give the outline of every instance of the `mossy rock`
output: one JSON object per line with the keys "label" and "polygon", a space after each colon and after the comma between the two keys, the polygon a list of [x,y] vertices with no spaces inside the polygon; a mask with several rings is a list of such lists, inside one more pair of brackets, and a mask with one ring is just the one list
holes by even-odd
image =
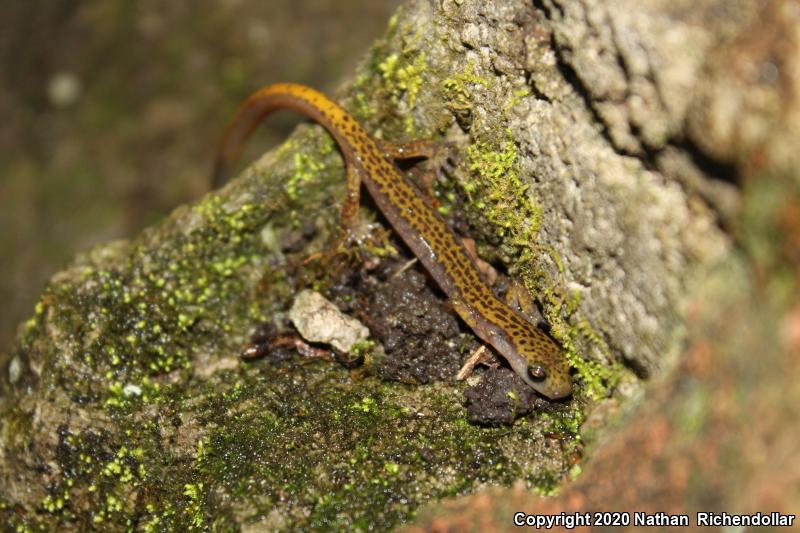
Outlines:
{"label": "mossy rock", "polygon": [[[418,0],[400,10],[340,98],[378,139],[449,138],[463,157],[449,177],[435,184],[443,213],[477,239],[480,253],[529,287],[575,369],[573,398],[539,407],[510,426],[484,427],[468,423],[463,384],[437,379],[414,384],[391,381],[385,373],[348,369],[331,362],[299,359],[242,361],[238,352],[261,322],[279,323],[301,285],[332,291],[338,279],[298,265],[332,241],[344,182],[344,165],[330,138],[317,126],[304,126],[235,181],[192,206],[183,207],[133,240],[104,245],[81,257],[52,280],[6,361],[3,381],[0,516],[16,529],[186,530],[389,528],[408,519],[427,501],[474,491],[484,486],[521,483],[537,493],[550,494],[576,469],[583,445],[580,426],[596,403],[636,396],[643,378],[673,366],[683,340],[681,308],[687,283],[726,251],[727,242],[709,210],[693,210],[685,192],[641,159],[629,157],[595,123],[597,114],[566,71],[553,66],[531,28],[545,31],[540,10],[525,2],[447,2],[440,8]],[[383,260],[393,254],[394,243],[384,235],[359,252]],[[363,218],[375,216],[366,202]]]}

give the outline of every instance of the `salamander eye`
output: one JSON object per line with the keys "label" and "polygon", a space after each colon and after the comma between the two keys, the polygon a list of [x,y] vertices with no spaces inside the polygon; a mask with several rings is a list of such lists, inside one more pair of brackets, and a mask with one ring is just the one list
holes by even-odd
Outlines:
{"label": "salamander eye", "polygon": [[529,376],[532,380],[537,382],[542,381],[547,378],[547,373],[543,367],[538,365],[532,365],[528,367],[528,372]]}

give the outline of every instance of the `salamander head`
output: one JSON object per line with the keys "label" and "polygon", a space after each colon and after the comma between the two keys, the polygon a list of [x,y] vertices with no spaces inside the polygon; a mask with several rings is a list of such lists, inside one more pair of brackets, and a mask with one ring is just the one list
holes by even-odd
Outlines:
{"label": "salamander head", "polygon": [[515,372],[529,385],[538,392],[550,399],[559,399],[570,395],[572,390],[572,384],[569,372],[569,365],[560,347],[548,336],[535,328],[531,328],[531,333],[527,343],[517,343],[514,347],[508,346],[512,350],[501,350]]}

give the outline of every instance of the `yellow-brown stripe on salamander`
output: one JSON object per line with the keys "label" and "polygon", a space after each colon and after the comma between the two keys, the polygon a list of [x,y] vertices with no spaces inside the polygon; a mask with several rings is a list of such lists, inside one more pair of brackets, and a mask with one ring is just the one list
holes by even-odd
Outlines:
{"label": "yellow-brown stripe on salamander", "polygon": [[561,350],[555,342],[499,299],[484,282],[459,238],[449,230],[441,216],[429,206],[418,189],[394,164],[394,160],[415,155],[398,149],[388,152],[362,128],[350,114],[318,91],[298,84],[275,84],[255,92],[241,106],[227,129],[220,145],[215,166],[215,184],[221,183],[253,129],[273,111],[286,108],[304,113],[325,127],[336,140],[343,155],[348,169],[347,196],[342,209],[343,223],[349,228],[357,214],[361,181],[365,185],[378,206],[394,228],[451,300],[456,311],[478,336],[497,350],[523,380],[540,393],[552,399],[568,396],[571,392],[569,366]]}

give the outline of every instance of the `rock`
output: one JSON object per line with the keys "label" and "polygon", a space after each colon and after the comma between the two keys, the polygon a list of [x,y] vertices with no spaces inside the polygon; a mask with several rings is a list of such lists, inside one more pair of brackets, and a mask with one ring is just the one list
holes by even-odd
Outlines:
{"label": "rock", "polygon": [[[519,399],[532,414],[500,429],[468,424],[463,385],[430,378],[426,385],[406,385],[320,361],[241,361],[235,357],[256,324],[270,320],[280,325],[298,286],[326,286],[330,272],[303,261],[325,236],[340,230],[334,201],[342,198],[345,170],[331,140],[318,126],[301,126],[282,147],[268,153],[238,179],[194,205],[184,207],[130,241],[107,244],[84,255],[51,280],[12,353],[2,357],[0,520],[20,530],[129,528],[234,530],[250,523],[292,529],[390,529],[413,516],[424,503],[494,485],[516,485],[550,495],[581,471],[588,413],[628,411],[653,375],[663,384],[684,358],[694,284],[731,255],[730,239],[714,206],[738,204],[740,162],[713,159],[737,151],[739,144],[715,149],[695,141],[707,123],[714,130],[706,142],[724,143],[739,136],[723,103],[736,100],[702,86],[737,74],[720,67],[711,79],[702,74],[713,48],[750,29],[754,11],[743,1],[738,16],[721,19],[714,11],[727,2],[636,2],[486,1],[434,2],[419,0],[406,3],[338,99],[379,139],[434,138],[446,132],[462,159],[436,184],[442,205],[476,241],[482,257],[527,284],[574,368],[575,395],[558,403],[499,396],[484,387],[472,395],[496,407],[486,422],[508,423]],[[367,333],[309,291],[298,300],[292,317],[307,337],[348,349]],[[772,232],[746,244],[761,253],[756,273],[769,272],[771,254],[796,258],[796,245],[773,245]],[[358,250],[373,259],[393,254],[392,239],[376,229]],[[761,166],[772,152],[758,149],[770,130],[749,127],[742,145]],[[682,411],[688,438],[699,431],[707,403],[700,395]],[[690,120],[697,91],[718,110]],[[796,227],[797,209],[789,205],[776,219],[789,231]],[[415,290],[427,291],[425,299],[441,297],[419,274]],[[777,205],[793,196],[764,188],[764,197]],[[347,312],[357,316],[370,306],[354,297]],[[797,157],[781,142],[782,169]],[[664,396],[680,407],[688,397],[680,390]],[[777,401],[785,390],[758,388]],[[606,423],[602,416],[592,416],[592,432]],[[425,315],[408,324],[423,333]],[[427,359],[407,354],[415,369]],[[313,225],[315,231],[292,236],[290,232]],[[691,370],[701,379],[704,358]],[[689,479],[682,469],[672,471],[678,481]],[[390,305],[384,327],[393,328]],[[606,474],[612,491],[621,484]],[[469,343],[451,343],[449,353]]]}
{"label": "rock", "polygon": [[344,314],[332,303],[319,293],[311,290],[304,290],[297,295],[288,316],[303,338],[308,341],[329,344],[341,352],[349,354],[353,346],[366,340],[369,335],[369,330],[357,320]]}

